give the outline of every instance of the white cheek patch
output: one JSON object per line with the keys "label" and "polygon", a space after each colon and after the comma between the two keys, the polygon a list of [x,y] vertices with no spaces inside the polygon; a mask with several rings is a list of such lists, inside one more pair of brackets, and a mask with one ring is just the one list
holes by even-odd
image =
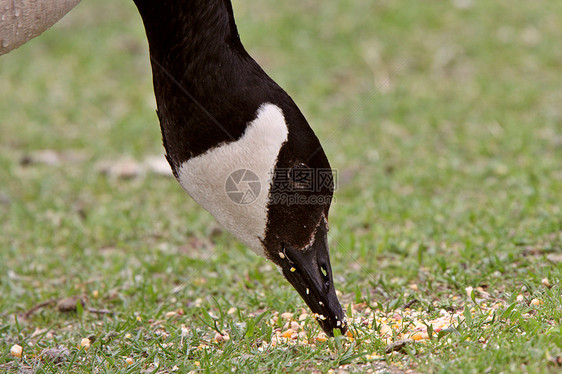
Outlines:
{"label": "white cheek patch", "polygon": [[258,108],[257,118],[248,125],[242,137],[238,140],[212,149],[183,163],[178,169],[178,179],[181,185],[194,200],[213,215],[217,221],[236,237],[261,256],[265,255],[261,240],[264,239],[267,221],[267,206],[271,179],[280,149],[287,140],[288,129],[281,109],[275,105],[267,103]]}

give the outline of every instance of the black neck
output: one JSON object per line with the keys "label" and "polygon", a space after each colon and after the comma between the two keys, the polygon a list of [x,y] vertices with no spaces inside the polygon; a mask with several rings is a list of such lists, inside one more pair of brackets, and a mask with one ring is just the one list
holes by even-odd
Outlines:
{"label": "black neck", "polygon": [[259,66],[246,52],[240,41],[234,19],[230,0],[134,0],[143,20],[147,35],[152,66],[155,93],[165,149],[173,169],[188,159],[203,153],[218,144],[238,139],[243,133],[247,123],[254,119],[256,111],[263,102],[273,102],[281,96],[289,98],[262,70]]}
{"label": "black neck", "polygon": [[228,46],[236,49],[243,50],[234,20],[232,7],[229,0],[134,0],[144,23],[149,43],[152,58],[158,58],[161,64],[167,64],[172,63],[178,53],[193,57],[200,54],[207,55],[216,53],[218,49]]}

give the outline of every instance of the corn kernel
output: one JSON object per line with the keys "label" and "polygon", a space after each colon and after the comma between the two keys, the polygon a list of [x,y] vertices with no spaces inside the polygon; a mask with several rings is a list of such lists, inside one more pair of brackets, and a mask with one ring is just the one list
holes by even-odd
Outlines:
{"label": "corn kernel", "polygon": [[221,342],[228,341],[230,338],[228,334],[227,333],[223,333],[223,334],[217,332],[215,335],[215,339],[214,337],[215,342],[219,343]]}
{"label": "corn kernel", "polygon": [[291,338],[294,332],[295,331],[290,328],[288,329],[284,332],[283,332],[281,336],[285,338]]}
{"label": "corn kernel", "polygon": [[131,358],[129,357],[125,360],[128,365],[132,365],[134,362],[135,361]]}
{"label": "corn kernel", "polygon": [[541,304],[541,301],[535,298],[531,300],[531,304],[535,306],[537,306]]}
{"label": "corn kernel", "polygon": [[380,331],[381,336],[382,335],[385,335],[390,333],[392,329],[386,324],[382,324]]}
{"label": "corn kernel", "polygon": [[328,339],[326,335],[319,335],[316,339],[317,341],[322,342],[326,342]]}
{"label": "corn kernel", "polygon": [[414,333],[411,337],[413,340],[418,341],[423,339],[422,333],[421,332],[418,332]]}
{"label": "corn kernel", "polygon": [[91,344],[91,342],[89,338],[83,338],[80,343],[80,347],[86,349],[84,350],[88,350]]}
{"label": "corn kernel", "polygon": [[23,350],[22,346],[16,344],[12,346],[10,350],[10,354],[13,356],[20,358],[22,355]]}
{"label": "corn kernel", "polygon": [[291,320],[293,316],[293,313],[287,312],[281,314],[281,318],[285,319],[286,320]]}

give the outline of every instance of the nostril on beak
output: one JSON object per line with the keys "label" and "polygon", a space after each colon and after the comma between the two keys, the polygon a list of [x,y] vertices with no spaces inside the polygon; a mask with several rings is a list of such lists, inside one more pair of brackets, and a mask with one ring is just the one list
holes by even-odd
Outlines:
{"label": "nostril on beak", "polygon": [[324,284],[324,288],[325,288],[324,292],[328,292],[330,288],[330,278],[328,273],[327,266],[324,264],[320,264],[319,267],[320,273],[321,273]]}

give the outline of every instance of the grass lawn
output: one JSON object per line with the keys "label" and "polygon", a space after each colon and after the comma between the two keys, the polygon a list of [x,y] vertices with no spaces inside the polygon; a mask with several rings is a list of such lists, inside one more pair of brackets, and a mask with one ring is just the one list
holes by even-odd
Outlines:
{"label": "grass lawn", "polygon": [[[301,298],[274,268],[231,237],[169,177],[142,168],[147,157],[162,154],[144,30],[132,1],[85,0],[53,29],[0,59],[0,372],[249,372],[326,372],[555,373],[562,367],[562,1],[539,0],[527,2],[471,0],[433,1],[264,1],[234,0],[234,8],[242,40],[252,55],[295,99],[319,137],[339,179],[330,225],[331,258],[337,287],[352,323],[353,336],[324,340]],[[298,339],[277,338],[293,326]],[[9,353],[14,344],[24,347],[21,358]],[[111,163],[118,163],[124,170],[101,172]]]}

